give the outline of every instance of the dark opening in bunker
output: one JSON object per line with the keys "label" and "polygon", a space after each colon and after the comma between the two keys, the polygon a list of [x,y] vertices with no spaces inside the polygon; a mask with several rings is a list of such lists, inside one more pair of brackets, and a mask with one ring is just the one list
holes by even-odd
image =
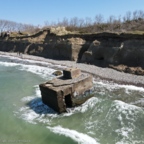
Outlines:
{"label": "dark opening in bunker", "polygon": [[72,107],[72,103],[71,96],[70,94],[65,96],[65,101],[66,107],[70,107],[68,108]]}
{"label": "dark opening in bunker", "polygon": [[98,60],[104,60],[104,57],[100,57],[98,58],[96,59]]}

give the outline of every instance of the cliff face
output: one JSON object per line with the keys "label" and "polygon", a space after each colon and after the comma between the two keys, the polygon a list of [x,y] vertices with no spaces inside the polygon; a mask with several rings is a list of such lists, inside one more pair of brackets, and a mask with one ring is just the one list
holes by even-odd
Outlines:
{"label": "cliff face", "polygon": [[[87,34],[70,34],[58,35],[53,33],[48,29],[32,35],[19,35],[15,36],[11,35],[8,37],[0,37],[0,51],[15,52],[21,52],[27,54],[35,55],[53,59],[65,60],[69,60],[87,63],[93,64],[104,67],[109,66],[116,69],[127,72],[127,69],[132,67],[132,73],[143,74],[144,62],[144,34],[123,34],[109,33]],[[135,72],[138,67],[141,68],[140,72]]]}
{"label": "cliff face", "polygon": [[109,41],[101,41],[101,42],[96,40],[92,42],[92,43],[86,52],[85,51],[81,60],[82,62],[86,62],[95,64],[100,65],[107,66],[107,64],[113,64],[117,65],[122,64],[133,67],[138,67],[136,66],[144,67],[144,40],[138,40],[135,39],[131,40],[126,40],[122,42],[116,41],[115,40]]}
{"label": "cliff face", "polygon": [[83,39],[77,36],[67,35],[60,36],[50,32],[49,30],[45,30],[43,31],[33,35],[28,36],[28,35],[11,36],[3,38],[1,36],[0,41],[0,51],[15,52],[20,52],[26,54],[41,56],[48,58],[63,60],[69,60],[76,61],[82,57],[83,52],[87,50],[90,44],[90,43]]}

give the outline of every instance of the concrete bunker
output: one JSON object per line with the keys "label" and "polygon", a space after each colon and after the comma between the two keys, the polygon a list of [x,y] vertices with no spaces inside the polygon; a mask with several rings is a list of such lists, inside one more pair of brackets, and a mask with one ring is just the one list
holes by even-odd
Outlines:
{"label": "concrete bunker", "polygon": [[55,78],[47,82],[43,83],[39,85],[41,91],[42,99],[43,103],[47,105],[59,113],[66,112],[67,110],[65,109],[70,108],[79,105],[85,102],[86,98],[87,99],[91,96],[87,96],[84,100],[80,99],[84,94],[85,96],[85,92],[90,92],[90,88],[91,89],[93,84],[92,81],[92,76],[88,74],[82,73],[81,73],[80,69],[74,68],[70,68],[63,70],[63,76]]}
{"label": "concrete bunker", "polygon": [[66,107],[71,108],[72,106],[72,98],[70,94],[69,94],[65,96],[64,99],[66,101],[64,101],[66,105]]}

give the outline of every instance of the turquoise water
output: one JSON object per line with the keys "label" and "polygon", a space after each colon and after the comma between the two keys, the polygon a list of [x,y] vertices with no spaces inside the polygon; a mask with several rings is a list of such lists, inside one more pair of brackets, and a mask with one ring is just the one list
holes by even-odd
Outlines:
{"label": "turquoise water", "polygon": [[144,88],[134,87],[136,86],[120,85],[114,84],[107,82],[103,83],[102,81],[94,81],[94,88],[95,96],[82,105],[78,107],[69,109],[69,113],[65,113],[59,115],[50,108],[42,103],[39,89],[38,85],[52,78],[52,73],[54,70],[48,67],[36,66],[33,61],[24,61],[20,59],[8,58],[4,57],[0,57],[0,143],[15,143],[44,144],[98,144],[143,144],[144,142]]}

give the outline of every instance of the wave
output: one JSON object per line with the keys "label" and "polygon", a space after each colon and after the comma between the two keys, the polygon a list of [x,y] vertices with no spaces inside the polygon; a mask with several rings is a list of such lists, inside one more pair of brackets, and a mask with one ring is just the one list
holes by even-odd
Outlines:
{"label": "wave", "polygon": [[[138,91],[143,94],[144,88],[131,85],[126,85],[112,84],[108,82],[106,83],[99,81],[94,81],[94,86],[96,89],[95,93],[98,93],[97,88],[105,94],[105,98],[100,95],[99,97],[93,97],[88,100],[80,106],[73,108],[67,109],[69,113],[64,113],[59,115],[53,110],[42,102],[41,97],[40,91],[38,85],[34,86],[35,90],[34,95],[25,97],[20,100],[23,104],[18,111],[15,112],[19,118],[21,118],[28,122],[35,124],[41,123],[46,125],[52,131],[59,134],[67,136],[81,144],[98,143],[95,139],[87,135],[88,134],[92,135],[93,137],[97,136],[99,138],[96,134],[100,132],[104,135],[108,135],[106,136],[111,138],[110,133],[114,133],[117,138],[113,138],[117,144],[122,143],[128,143],[129,141],[136,142],[139,137],[141,141],[142,137],[140,133],[137,137],[137,131],[142,131],[141,126],[137,123],[141,122],[141,125],[144,125],[143,120],[144,115],[143,108],[130,104],[142,103],[144,99],[142,98],[128,104],[119,100],[106,99],[107,95],[105,92],[105,88],[111,95],[115,90],[124,89],[126,94],[130,94]],[[35,65],[36,61],[27,62],[25,59],[25,63],[7,62],[0,62],[0,65],[15,67],[20,70],[30,72],[38,75],[44,78],[51,77],[52,73],[55,70],[48,67],[46,67]],[[64,128],[61,126],[55,126],[60,121],[65,122],[66,117],[74,118],[81,113],[84,117],[84,121],[82,121],[81,127],[87,130],[87,134],[81,133],[75,130],[71,130],[68,128]],[[118,91],[120,92],[116,94],[118,94],[122,91]],[[111,130],[108,128],[113,128]],[[111,131],[106,130],[108,129]],[[50,127],[54,126],[56,127]]]}
{"label": "wave", "polygon": [[21,118],[30,123],[36,124],[40,122],[43,123],[45,123],[50,124],[51,120],[58,115],[57,114],[53,109],[52,109],[46,105],[42,102],[41,98],[37,98],[30,96],[24,98],[21,100],[27,102],[27,106],[25,106],[21,107],[17,113],[19,118]]}
{"label": "wave", "polygon": [[46,127],[49,129],[53,132],[57,134],[63,135],[67,137],[69,137],[73,140],[77,142],[79,143],[77,144],[99,144],[95,139],[85,134],[81,133],[79,133],[79,132],[75,130],[71,130],[66,128],[64,128],[60,126],[56,126],[54,127]]}
{"label": "wave", "polygon": [[[18,57],[10,56],[0,55],[0,57],[8,58],[6,59],[9,60],[11,62],[20,63],[27,64],[31,64],[40,66],[49,67],[53,67],[53,64],[49,62],[46,62],[41,60],[37,61],[39,60],[25,59]],[[67,68],[67,66],[59,64],[54,64],[55,67],[62,68]]]}
{"label": "wave", "polygon": [[64,116],[69,116],[75,113],[80,113],[78,112],[83,113],[84,113],[88,111],[89,110],[93,109],[96,105],[97,103],[101,101],[102,100],[97,98],[97,97],[93,97],[89,99],[86,101],[86,102],[79,106],[74,108],[67,108],[68,113],[65,113]]}
{"label": "wave", "polygon": [[[53,110],[49,107],[43,103],[40,97],[39,88],[37,84],[35,87],[34,85],[35,91],[35,95],[33,96],[28,96],[21,99],[22,101],[28,105],[21,107],[18,113],[19,117],[30,123],[35,124],[42,123],[52,131],[55,133],[69,137],[80,144],[85,144],[92,143],[96,144],[98,143],[96,139],[94,139],[95,137],[99,138],[98,134],[101,132],[103,136],[99,139],[102,139],[106,137],[103,135],[107,135],[107,138],[109,138],[113,140],[113,142],[118,143],[116,144],[132,142],[137,140],[136,135],[135,136],[136,131],[141,129],[137,123],[137,121],[141,121],[144,115],[143,109],[139,107],[132,105],[126,103],[118,100],[114,100],[112,101],[99,98],[95,97],[93,97],[88,100],[83,104],[80,106],[73,108],[69,109],[69,113],[58,114]],[[65,125],[64,123],[68,123],[69,119],[72,119],[77,121],[77,117],[81,122],[80,131],[85,130],[86,130],[87,134],[81,133],[77,132],[79,131],[79,127],[78,126],[75,130],[71,130],[67,127],[68,128],[62,128],[66,126]],[[111,133],[114,133],[116,137],[112,138]],[[79,114],[84,116],[82,117],[84,118],[79,118]],[[61,123],[61,126],[57,126],[58,123]],[[88,136],[89,133],[92,137]]]}
{"label": "wave", "polygon": [[40,66],[32,65],[21,65],[21,68],[20,66],[19,70],[26,71],[36,74],[42,77],[43,78],[53,77],[52,74],[55,70],[53,69]]}
{"label": "wave", "polygon": [[18,70],[30,72],[34,74],[36,74],[42,77],[43,78],[47,78],[52,77],[50,78],[54,77],[52,74],[55,70],[51,68],[47,67],[40,66],[34,65],[32,65],[28,64],[30,65],[20,63],[10,62],[0,62],[0,65],[8,67],[16,67]]}
{"label": "wave", "polygon": [[0,65],[8,67],[12,67],[20,65],[17,63],[5,62],[0,62]]}
{"label": "wave", "polygon": [[144,88],[142,87],[140,87],[132,85],[125,85],[119,84],[113,83],[115,84],[110,83],[107,81],[108,82],[96,81],[95,80],[93,81],[94,85],[98,86],[97,85],[107,88],[109,91],[112,91],[116,89],[124,88],[128,94],[130,89],[132,91],[137,91],[144,92]]}
{"label": "wave", "polygon": [[[21,66],[20,70],[24,70],[27,71],[40,75],[44,78],[48,78],[46,77],[52,75],[52,74],[55,70],[49,67],[53,67],[53,65],[52,63],[40,61],[34,60],[22,59],[22,58],[10,56],[5,56],[3,55],[0,57],[4,57],[8,58],[9,62],[0,62],[0,65],[9,66],[19,66],[19,65]],[[96,82],[94,78],[93,81],[94,85],[98,86],[98,85],[106,88],[110,91],[112,91],[116,89],[124,88],[126,93],[130,94],[130,91],[137,91],[144,92],[144,88],[142,87],[140,87],[132,85],[127,85],[117,84],[115,83],[113,84],[107,81],[108,82],[97,81]],[[61,68],[63,68],[61,69],[66,68],[66,66],[60,65],[54,65],[56,67]]]}
{"label": "wave", "polygon": [[35,92],[39,95],[32,96],[28,96],[21,99],[22,102],[27,103],[27,106],[24,106],[20,108],[19,112],[20,116],[19,117],[31,123],[37,124],[35,123],[39,122],[51,124],[51,120],[55,118],[61,118],[65,117],[70,116],[77,113],[84,113],[89,110],[93,108],[99,100],[95,97],[91,98],[85,102],[85,103],[80,106],[73,108],[68,108],[68,113],[57,114],[57,112],[56,112],[52,109],[43,103],[39,93],[40,89],[36,86],[36,88],[38,92]]}

